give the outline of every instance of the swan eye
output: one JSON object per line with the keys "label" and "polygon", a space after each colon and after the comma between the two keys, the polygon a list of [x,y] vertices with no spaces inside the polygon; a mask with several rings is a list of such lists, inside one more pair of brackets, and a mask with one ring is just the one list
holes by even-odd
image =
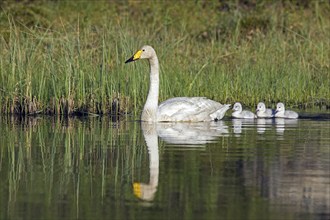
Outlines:
{"label": "swan eye", "polygon": [[145,50],[146,49],[142,49],[143,53]]}

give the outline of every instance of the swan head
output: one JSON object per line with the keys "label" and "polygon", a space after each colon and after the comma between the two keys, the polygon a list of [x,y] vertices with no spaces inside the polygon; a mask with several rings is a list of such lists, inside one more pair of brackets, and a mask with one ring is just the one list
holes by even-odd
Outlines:
{"label": "swan head", "polygon": [[149,59],[153,58],[156,54],[155,50],[150,46],[148,45],[143,46],[140,50],[139,50],[131,57],[129,59],[124,62],[127,63],[141,59]]}
{"label": "swan head", "polygon": [[284,112],[285,111],[285,107],[283,103],[279,102],[281,103],[277,103],[276,108],[276,109],[275,113],[280,112]]}
{"label": "swan head", "polygon": [[149,184],[145,184],[137,182],[135,182],[134,184],[133,182],[133,187],[134,195],[138,198],[145,201],[152,201],[154,199],[156,191],[157,191],[157,186],[154,186]]}
{"label": "swan head", "polygon": [[266,107],[264,103],[263,102],[259,102],[257,106],[257,107],[256,111],[259,112],[257,111],[264,112],[266,109]]}
{"label": "swan head", "polygon": [[242,107],[241,103],[237,102],[236,102],[233,107],[233,110],[236,111],[241,112],[242,111]]}

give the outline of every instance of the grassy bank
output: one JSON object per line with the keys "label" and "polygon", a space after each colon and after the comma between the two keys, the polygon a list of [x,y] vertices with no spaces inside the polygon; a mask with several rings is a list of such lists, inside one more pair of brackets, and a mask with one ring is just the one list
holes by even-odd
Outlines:
{"label": "grassy bank", "polygon": [[114,114],[118,111],[139,114],[148,91],[148,65],[142,61],[125,66],[124,61],[129,57],[142,45],[149,44],[155,48],[160,60],[161,70],[160,101],[176,96],[206,96],[222,103],[231,103],[238,101],[252,108],[260,101],[264,101],[270,106],[274,107],[276,102],[281,101],[292,107],[330,106],[330,42],[330,22],[327,17],[330,12],[330,4],[326,1],[314,1],[301,4],[294,2],[265,1],[257,4],[226,1],[184,1],[176,3],[167,2],[109,1],[86,2],[62,1],[7,1],[1,3],[0,22],[0,113],[32,114],[36,113],[51,114]]}

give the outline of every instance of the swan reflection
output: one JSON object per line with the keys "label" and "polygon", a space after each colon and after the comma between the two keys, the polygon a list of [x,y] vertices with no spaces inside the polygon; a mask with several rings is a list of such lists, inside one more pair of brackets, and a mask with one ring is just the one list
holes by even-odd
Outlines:
{"label": "swan reflection", "polygon": [[257,131],[260,135],[261,134],[265,133],[266,130],[269,125],[272,125],[273,121],[273,119],[267,118],[258,118],[257,121]]}
{"label": "swan reflection", "polygon": [[242,132],[242,120],[240,119],[232,119],[233,127],[233,132],[236,134],[241,134]]}
{"label": "swan reflection", "polygon": [[285,129],[286,125],[287,127],[290,126],[296,127],[296,126],[298,122],[298,120],[296,119],[291,119],[279,118],[275,118],[275,122],[276,130],[277,134],[282,135],[284,134]]}
{"label": "swan reflection", "polygon": [[148,151],[149,161],[149,171],[150,177],[148,183],[134,182],[133,187],[134,195],[143,201],[150,202],[154,199],[157,190],[159,178],[159,159],[158,140],[158,136],[167,143],[180,145],[193,146],[199,146],[214,141],[219,136],[228,134],[228,127],[221,121],[216,122],[194,123],[152,123],[142,122],[141,127]]}
{"label": "swan reflection", "polygon": [[219,121],[215,122],[209,122],[187,123],[157,123],[157,133],[159,137],[167,143],[172,144],[184,146],[192,146],[203,145],[215,141],[217,137],[222,136],[227,136],[229,132],[228,131],[228,126],[225,125],[223,121]]}
{"label": "swan reflection", "polygon": [[159,175],[159,161],[158,142],[158,138],[155,124],[149,124],[145,122],[141,122],[141,126],[144,138],[145,139],[148,150],[149,160],[149,170],[150,174],[149,183],[144,183],[136,182],[133,184],[133,188],[135,196],[145,201],[152,201],[154,198],[156,191],[157,191]]}
{"label": "swan reflection", "polygon": [[233,129],[233,133],[234,131],[235,136],[240,136],[240,135],[242,132],[242,128],[252,126],[254,126],[252,125],[256,122],[255,121],[254,119],[243,119],[233,118],[232,121]]}
{"label": "swan reflection", "polygon": [[277,134],[282,135],[284,134],[285,128],[285,119],[283,118],[276,118],[275,120],[276,132]]}

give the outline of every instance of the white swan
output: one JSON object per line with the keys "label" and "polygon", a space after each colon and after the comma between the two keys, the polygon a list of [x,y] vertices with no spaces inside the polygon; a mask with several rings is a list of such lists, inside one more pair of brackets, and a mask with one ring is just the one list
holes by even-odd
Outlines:
{"label": "white swan", "polygon": [[256,113],[256,114],[258,118],[270,118],[274,117],[273,112],[273,110],[271,109],[266,109],[266,107],[264,103],[263,102],[259,102],[257,106]]}
{"label": "white swan", "polygon": [[234,112],[232,113],[232,117],[236,118],[240,118],[251,119],[256,118],[256,116],[253,112],[245,110],[242,110],[242,106],[241,103],[237,102],[236,102],[233,107]]}
{"label": "white swan", "polygon": [[215,101],[202,97],[178,97],[169,99],[163,102],[158,107],[159,87],[159,62],[155,50],[150,46],[146,45],[139,50],[129,59],[124,63],[135,61],[141,59],[148,59],[150,66],[150,84],[148,96],[142,112],[141,119],[143,121],[155,122],[160,121],[192,121],[190,122],[219,120],[223,118],[226,112],[230,108],[230,104],[223,105]]}
{"label": "white swan", "polygon": [[280,102],[281,103],[277,103],[277,107],[275,113],[275,117],[280,118],[288,118],[295,119],[299,117],[298,113],[294,112],[295,111],[285,110],[285,108],[284,104]]}

